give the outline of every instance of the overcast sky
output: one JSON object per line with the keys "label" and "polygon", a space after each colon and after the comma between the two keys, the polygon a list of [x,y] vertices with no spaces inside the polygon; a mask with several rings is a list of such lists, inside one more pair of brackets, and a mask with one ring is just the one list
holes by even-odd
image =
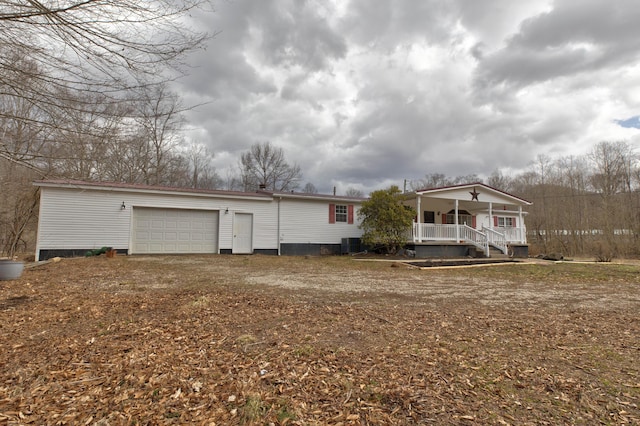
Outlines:
{"label": "overcast sky", "polygon": [[476,173],[483,178],[497,169],[508,175],[522,171],[541,153],[552,158],[587,152],[596,142],[624,140],[636,147],[640,145],[640,9],[637,0],[524,0],[374,0],[230,0],[215,2],[215,12],[194,17],[197,26],[219,34],[210,41],[207,49],[188,58],[192,69],[179,88],[185,104],[210,102],[187,115],[193,129],[188,136],[207,145],[215,155],[216,170],[224,176],[228,167],[236,167],[240,154],[255,143],[268,141],[284,150],[288,162],[300,164],[305,179],[326,194],[336,185],[338,194],[351,187],[367,192],[438,172],[451,177]]}

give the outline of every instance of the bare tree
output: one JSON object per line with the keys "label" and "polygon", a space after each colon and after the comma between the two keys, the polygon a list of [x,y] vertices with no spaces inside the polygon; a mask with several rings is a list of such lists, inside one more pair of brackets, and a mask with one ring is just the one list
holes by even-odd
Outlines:
{"label": "bare tree", "polygon": [[298,165],[289,165],[286,160],[282,148],[275,147],[269,142],[253,144],[247,153],[241,154],[240,165],[240,169],[243,186],[245,191],[256,190],[263,187],[266,189],[278,191],[287,191],[294,190],[298,187],[298,183],[303,176]]}
{"label": "bare tree", "polygon": [[538,155],[535,160],[531,163],[530,170],[530,175],[532,181],[528,188],[527,193],[529,198],[533,203],[532,209],[534,213],[535,221],[536,236],[541,243],[545,253],[549,252],[551,248],[552,240],[557,227],[553,222],[553,209],[549,197],[550,187],[552,184],[552,167],[553,163],[551,158],[545,155]]}
{"label": "bare tree", "polygon": [[596,192],[605,196],[610,196],[617,193],[631,190],[631,166],[633,155],[630,146],[625,142],[599,142],[588,155],[588,157],[594,169],[591,179],[591,183]]}
{"label": "bare tree", "polygon": [[[51,129],[41,124],[53,121],[52,116],[38,106],[38,102],[22,97],[12,95],[11,81],[6,79],[0,70],[0,157],[19,162],[35,162],[39,159],[42,149],[50,139]],[[35,91],[39,92],[44,89],[40,87],[36,77],[40,71],[36,63],[22,57],[15,52],[11,52],[5,57],[1,56],[2,50],[0,46],[0,64],[3,60],[13,62],[16,66],[29,71],[30,75],[25,76],[21,83],[33,87]]]}
{"label": "bare tree", "polygon": [[0,158],[0,197],[0,253],[12,258],[16,254],[27,250],[30,242],[35,236],[34,228],[37,217],[39,194],[39,190],[30,183],[39,176],[37,172],[18,163],[4,158]]}
{"label": "bare tree", "polygon": [[492,173],[487,180],[487,185],[492,187],[509,193],[512,189],[512,179],[504,175],[501,171],[496,169]]}
{"label": "bare tree", "polygon": [[222,179],[222,188],[226,190],[235,191],[243,191],[244,189],[243,181],[242,176],[238,175],[236,167],[228,166],[224,172],[224,176]]}
{"label": "bare tree", "polygon": [[222,186],[222,182],[212,165],[212,161],[215,156],[201,143],[192,142],[188,147],[184,155],[188,162],[190,173],[190,179],[187,186],[200,189],[216,189]]}
{"label": "bare tree", "polygon": [[139,133],[131,135],[122,134],[107,145],[107,157],[102,161],[105,166],[104,171],[101,178],[108,181],[135,183],[143,183],[146,172],[148,161],[148,145],[145,138]]}
{"label": "bare tree", "polygon": [[468,175],[461,175],[457,176],[452,180],[449,181],[449,185],[459,185],[473,183],[482,182],[482,179],[476,174],[470,174]]}
{"label": "bare tree", "polygon": [[562,187],[565,188],[565,193],[558,199],[553,200],[555,205],[555,214],[562,224],[562,229],[566,230],[566,252],[570,254],[584,253],[587,248],[589,233],[585,231],[592,229],[592,211],[589,207],[590,194],[588,192],[588,170],[585,159],[581,157],[568,156],[564,158],[560,158],[556,163]]}
{"label": "bare tree", "polygon": [[[63,107],[56,115],[56,122],[64,122],[66,125],[56,126],[51,129],[51,137],[49,142],[45,144],[40,152],[49,163],[49,169],[57,175],[75,179],[90,180],[102,179],[113,163],[114,158],[109,158],[109,149],[121,135],[124,118],[120,111],[112,111],[118,107],[104,102],[105,97],[99,94],[84,94],[81,99],[74,99],[70,96],[65,96],[65,100],[60,102]],[[83,108],[75,108],[80,104]]]}
{"label": "bare tree", "polygon": [[182,135],[184,123],[184,118],[182,114],[185,110],[182,106],[178,97],[167,88],[166,83],[156,86],[145,87],[139,90],[135,119],[140,129],[139,137],[146,141],[146,149],[144,153],[146,164],[144,171],[144,184],[166,184],[170,177],[169,171],[176,159],[172,154],[179,145],[184,142]]}
{"label": "bare tree", "polygon": [[303,188],[302,191],[302,193],[309,194],[314,194],[318,193],[318,191],[314,184],[310,182],[307,182]]}
{"label": "bare tree", "polygon": [[430,174],[426,174],[424,178],[418,180],[412,181],[410,185],[413,190],[418,190],[428,188],[433,188],[446,186],[450,184],[450,180],[444,174],[440,173],[432,173]]}
{"label": "bare tree", "polygon": [[360,190],[355,188],[350,187],[345,191],[345,195],[349,197],[360,198],[364,198],[364,194],[363,191]]}
{"label": "bare tree", "polygon": [[[132,88],[147,87],[171,78],[165,71],[170,68],[173,73],[182,71],[180,60],[187,53],[204,45],[207,36],[184,25],[184,18],[196,9],[205,7],[209,0],[159,0],[149,1],[127,0],[32,0],[26,1],[0,0],[0,97],[16,102],[21,100],[39,109],[37,118],[21,109],[0,109],[0,117],[29,122],[56,129],[69,126],[69,131],[78,131],[70,126],[72,122],[54,119],[59,111],[69,107],[69,99],[74,99],[73,108],[80,110],[93,109],[93,99],[83,102],[89,94],[101,93],[104,97],[103,102],[112,104],[127,102],[127,94]],[[5,156],[14,155],[6,146],[0,144],[0,150]],[[93,134],[93,127],[82,129],[85,134]]]}
{"label": "bare tree", "polygon": [[603,255],[610,257],[627,251],[627,238],[630,231],[637,227],[635,218],[638,214],[630,208],[638,197],[632,193],[633,166],[639,159],[627,142],[599,142],[588,155],[593,172],[591,176],[590,182],[594,190],[600,197],[600,206],[598,214],[599,226],[602,230],[604,238],[603,247]]}

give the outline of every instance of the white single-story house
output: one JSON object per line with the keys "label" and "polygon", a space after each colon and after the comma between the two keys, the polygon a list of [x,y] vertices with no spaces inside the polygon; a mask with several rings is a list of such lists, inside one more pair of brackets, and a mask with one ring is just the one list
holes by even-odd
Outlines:
{"label": "white single-story house", "polygon": [[477,252],[489,258],[494,251],[517,257],[526,257],[528,253],[525,220],[526,213],[522,208],[529,206],[531,202],[481,183],[472,183],[452,186],[419,190],[406,195],[405,204],[413,207],[417,213],[412,229],[409,247],[415,250],[419,257],[453,257],[466,256]]}
{"label": "white single-story house", "polygon": [[42,260],[57,256],[81,256],[90,250],[109,247],[126,254],[183,254],[194,253],[249,254],[258,253],[279,255],[300,254],[339,254],[349,249],[348,245],[361,236],[357,214],[363,198],[326,195],[263,191],[252,193],[163,187],[135,184],[75,181],[71,180],[44,180],[35,182],[40,188],[40,208],[35,259]]}
{"label": "white single-story house", "polygon": [[[34,182],[40,189],[40,208],[35,259],[42,260],[58,256],[80,256],[91,250],[109,247],[125,254],[193,254],[197,253],[297,255],[304,254],[338,254],[360,251],[361,230],[358,214],[363,198],[287,192],[258,191],[253,193],[230,191],[179,188],[120,183],[90,182],[67,180],[45,180]],[[526,257],[528,253],[523,207],[532,203],[481,183],[476,183],[415,191],[404,195],[404,204],[414,207],[418,214],[407,239],[407,248],[414,250],[417,257],[459,257],[472,255],[491,256],[495,251],[518,257]]]}

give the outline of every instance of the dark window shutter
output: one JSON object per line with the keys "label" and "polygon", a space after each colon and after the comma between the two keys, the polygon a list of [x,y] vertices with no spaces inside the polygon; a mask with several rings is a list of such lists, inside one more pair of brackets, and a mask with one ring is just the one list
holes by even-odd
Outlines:
{"label": "dark window shutter", "polygon": [[516,220],[518,219],[514,218],[512,220],[513,226],[514,228],[517,227],[517,223]]}
{"label": "dark window shutter", "polygon": [[447,224],[447,213],[442,213],[442,224]]}
{"label": "dark window shutter", "polygon": [[498,225],[498,217],[496,216],[493,217],[494,226],[497,227]]}
{"label": "dark window shutter", "polygon": [[475,229],[476,229],[476,216],[472,216],[472,228]]}
{"label": "dark window shutter", "polygon": [[354,222],[354,206],[352,205],[348,205],[348,224],[353,224]]}
{"label": "dark window shutter", "polygon": [[336,222],[335,211],[335,204],[329,204],[329,223],[332,224]]}

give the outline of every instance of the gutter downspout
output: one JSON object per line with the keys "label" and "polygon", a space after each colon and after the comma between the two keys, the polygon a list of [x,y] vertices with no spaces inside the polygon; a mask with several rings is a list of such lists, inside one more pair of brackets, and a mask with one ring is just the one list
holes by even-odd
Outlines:
{"label": "gutter downspout", "polygon": [[41,187],[39,192],[38,211],[38,220],[36,232],[36,239],[35,260],[36,262],[40,261],[40,249],[41,229],[41,225],[43,214],[43,208],[42,210],[43,202],[42,204],[43,192]]}

